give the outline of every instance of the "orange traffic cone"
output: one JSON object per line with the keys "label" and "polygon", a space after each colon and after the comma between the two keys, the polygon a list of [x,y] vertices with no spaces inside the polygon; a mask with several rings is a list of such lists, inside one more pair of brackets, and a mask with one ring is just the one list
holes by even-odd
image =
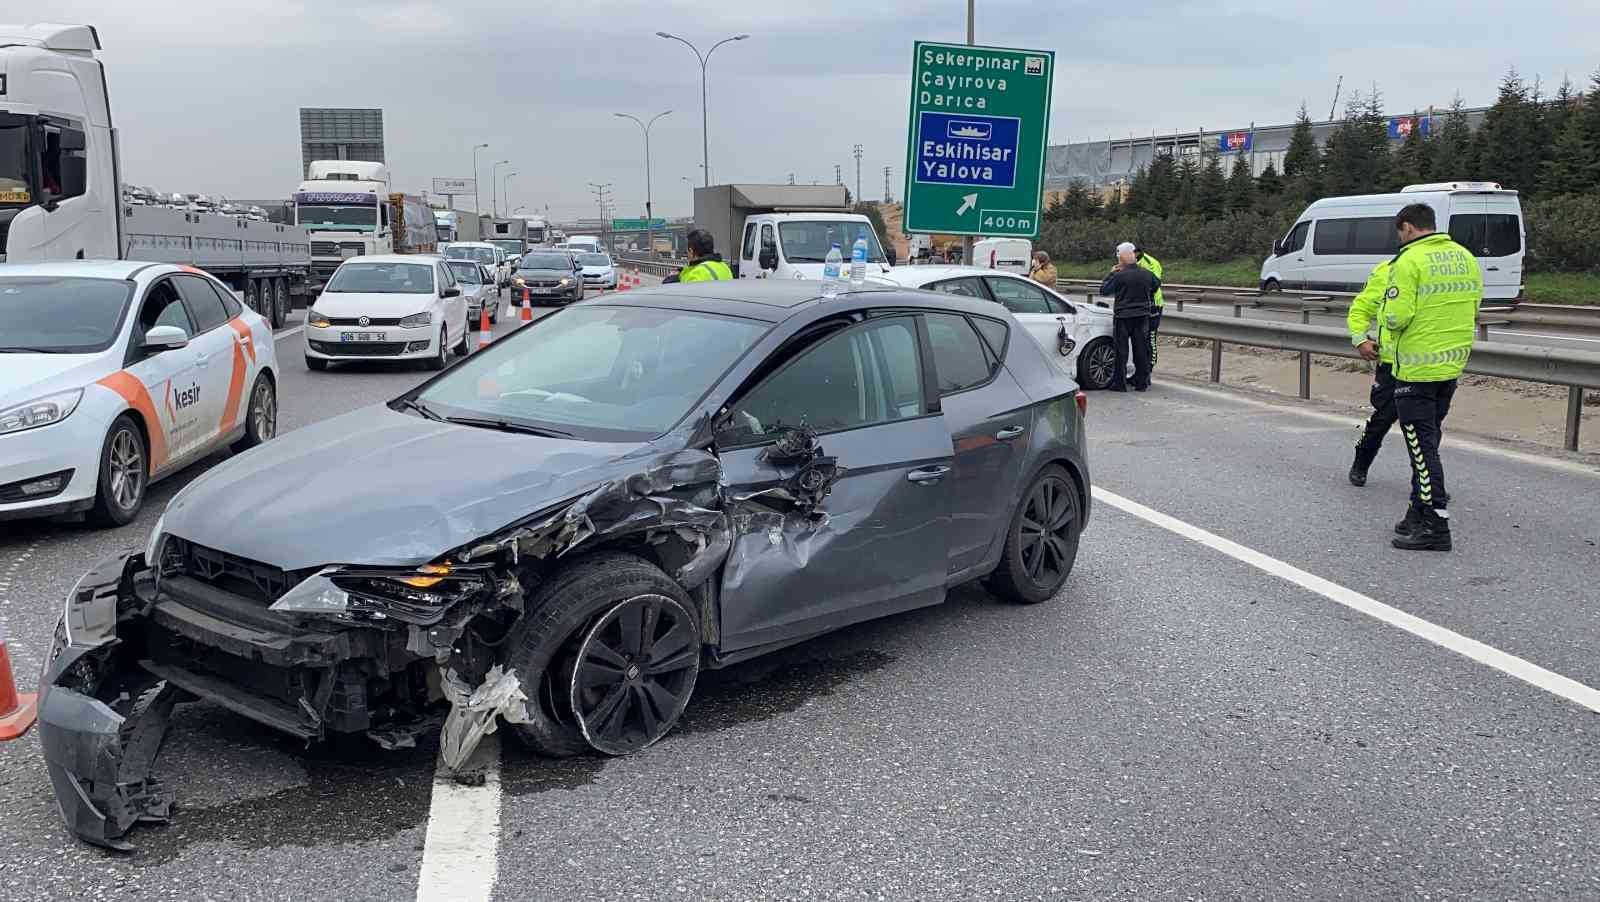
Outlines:
{"label": "orange traffic cone", "polygon": [[524,286],[521,306],[520,319],[525,322],[531,322],[533,318],[531,312],[531,302],[528,288]]}
{"label": "orange traffic cone", "polygon": [[[478,347],[481,350],[489,346],[492,340],[492,326],[486,303],[481,309],[480,314],[479,332],[480,332]],[[498,305],[498,298],[496,302]]]}
{"label": "orange traffic cone", "polygon": [[35,722],[37,713],[37,699],[35,694],[19,694],[16,689],[4,634],[0,631],[0,741],[17,739],[26,733]]}

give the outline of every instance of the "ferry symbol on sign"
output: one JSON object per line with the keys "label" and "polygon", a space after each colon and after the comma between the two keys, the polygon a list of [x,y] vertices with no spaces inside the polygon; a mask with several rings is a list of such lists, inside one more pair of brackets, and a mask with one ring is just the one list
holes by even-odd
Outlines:
{"label": "ferry symbol on sign", "polygon": [[989,141],[992,136],[993,131],[991,123],[960,120],[953,120],[947,123],[947,138]]}

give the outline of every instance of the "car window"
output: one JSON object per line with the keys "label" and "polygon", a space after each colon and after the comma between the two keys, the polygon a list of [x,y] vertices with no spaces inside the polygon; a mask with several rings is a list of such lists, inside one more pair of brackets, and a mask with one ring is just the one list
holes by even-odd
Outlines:
{"label": "car window", "polygon": [[962,277],[964,278],[951,279],[933,283],[926,287],[936,291],[953,295],[966,296],[986,300],[988,299],[979,280],[975,277]]}
{"label": "car window", "polygon": [[1047,296],[1043,290],[1023,280],[989,275],[985,280],[990,290],[999,302],[1014,314],[1037,313],[1052,313]]}
{"label": "car window", "polygon": [[844,430],[921,415],[920,365],[908,366],[907,361],[917,361],[915,325],[912,317],[901,316],[852,327],[831,335],[798,356],[738,401],[719,440],[729,446],[770,440],[786,428],[804,425],[821,432]]}
{"label": "car window", "polygon": [[755,252],[755,246],[757,230],[757,224],[752,222],[746,225],[744,233],[742,251],[742,259],[754,259],[756,255]]}
{"label": "car window", "polygon": [[1312,225],[1311,221],[1297,223],[1283,242],[1282,252],[1286,254],[1301,250],[1304,246],[1306,238]]}
{"label": "car window", "polygon": [[761,228],[761,236],[760,240],[761,246],[776,245],[776,239],[775,232],[771,224],[763,224]]}
{"label": "car window", "polygon": [[437,273],[438,283],[442,289],[454,287],[458,287],[458,283],[452,268],[440,263],[437,267]]}
{"label": "car window", "polygon": [[483,281],[482,276],[482,265],[471,261],[456,261],[449,264],[450,271],[456,276],[458,280],[470,284],[479,284]]}
{"label": "car window", "polygon": [[192,337],[195,333],[195,327],[171,279],[163,279],[150,287],[141,306],[138,322],[139,336],[156,326],[165,325],[175,326],[184,330],[185,334]]}
{"label": "car window", "polygon": [[[228,320],[242,314],[243,306],[239,300],[230,289],[209,279],[200,279],[218,295],[224,307]],[[270,301],[270,290],[263,293],[265,297]]]}
{"label": "car window", "polygon": [[988,355],[978,334],[963,315],[943,313],[925,314],[941,396],[967,389],[987,381],[992,373],[993,358]]}
{"label": "car window", "polygon": [[973,317],[972,321],[981,333],[997,362],[1004,359],[1009,329],[1005,323],[983,317]]}
{"label": "car window", "polygon": [[1358,255],[1369,256],[1393,254],[1398,249],[1398,241],[1392,217],[1364,217],[1317,220],[1313,239],[1313,250],[1316,255]]}
{"label": "car window", "polygon": [[178,275],[170,278],[178,288],[188,306],[194,320],[195,334],[204,333],[225,323],[229,318],[221,300],[205,280],[196,276]]}
{"label": "car window", "polygon": [[1514,255],[1521,250],[1520,222],[1515,214],[1457,214],[1451,216],[1449,222],[1449,232],[1452,239],[1478,257],[1497,257]]}
{"label": "car window", "polygon": [[420,294],[431,294],[434,290],[433,267],[426,264],[412,263],[367,263],[345,262],[336,272],[325,289],[326,293],[357,292]]}

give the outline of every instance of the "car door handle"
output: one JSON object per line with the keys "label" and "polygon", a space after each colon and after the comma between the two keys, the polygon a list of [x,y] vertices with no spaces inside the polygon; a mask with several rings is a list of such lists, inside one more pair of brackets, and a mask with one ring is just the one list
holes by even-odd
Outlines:
{"label": "car door handle", "polygon": [[1495,266],[1487,267],[1487,271],[1494,272],[1498,272],[1500,267]]}
{"label": "car door handle", "polygon": [[934,484],[950,471],[950,466],[941,465],[909,471],[907,476],[908,481],[920,484]]}
{"label": "car door handle", "polygon": [[1026,428],[1022,426],[1014,426],[1000,429],[995,436],[997,440],[1006,441],[1019,437],[1025,433]]}

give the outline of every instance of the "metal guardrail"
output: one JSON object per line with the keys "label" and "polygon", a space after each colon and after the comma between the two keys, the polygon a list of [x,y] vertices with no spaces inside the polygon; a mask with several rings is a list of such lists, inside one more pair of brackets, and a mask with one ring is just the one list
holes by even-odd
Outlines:
{"label": "metal guardrail", "polygon": [[[1222,345],[1231,344],[1300,352],[1299,398],[1310,399],[1311,354],[1359,359],[1345,330],[1304,324],[1187,314],[1168,310],[1163,317],[1161,334],[1212,341],[1210,382],[1221,382]],[[1578,451],[1584,389],[1600,390],[1600,354],[1498,342],[1475,344],[1466,369],[1466,373],[1565,386],[1568,392],[1564,447],[1569,451]]]}
{"label": "metal guardrail", "polygon": [[663,277],[676,272],[687,264],[687,260],[664,260],[660,258],[648,258],[618,256],[616,260],[623,265],[653,275]]}

